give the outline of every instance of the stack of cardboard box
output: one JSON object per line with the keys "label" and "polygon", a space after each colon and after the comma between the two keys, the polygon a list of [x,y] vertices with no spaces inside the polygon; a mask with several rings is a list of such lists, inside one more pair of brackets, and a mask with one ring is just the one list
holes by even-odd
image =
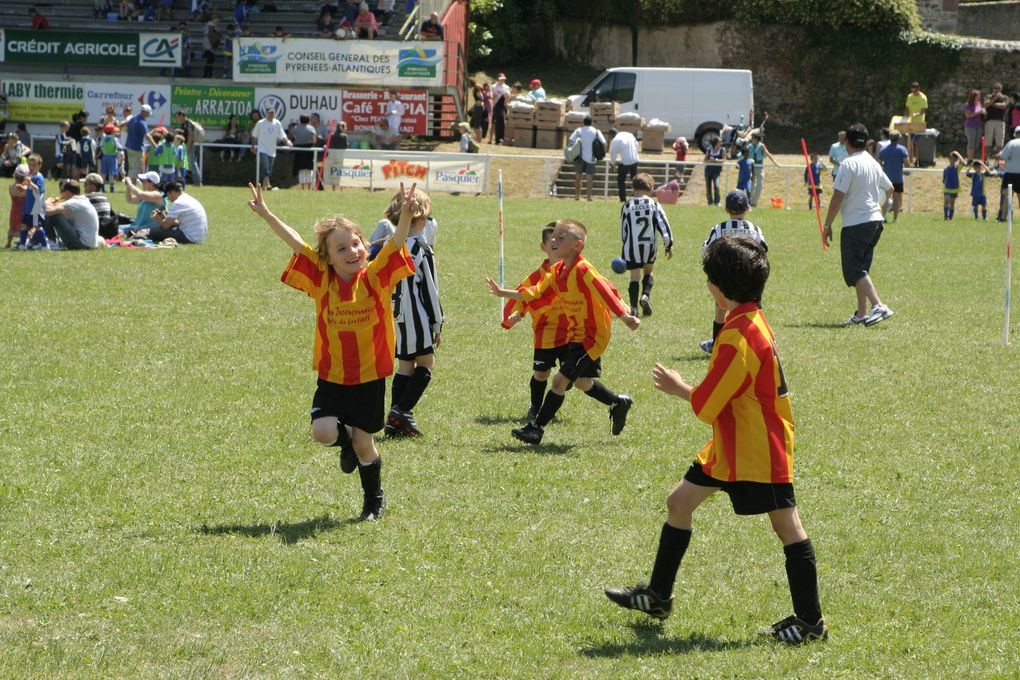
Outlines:
{"label": "stack of cardboard box", "polygon": [[513,142],[513,146],[517,147],[530,148],[534,146],[535,126],[535,116],[536,112],[534,108],[512,107],[508,109],[507,120],[508,127],[512,127],[513,132],[512,136]]}
{"label": "stack of cardboard box", "polygon": [[636,137],[640,137],[640,133],[645,123],[645,118],[638,116],[625,116],[617,116],[615,127],[619,132],[628,132],[632,134]]}
{"label": "stack of cardboard box", "polygon": [[544,100],[536,102],[535,120],[536,130],[535,147],[545,149],[557,149],[563,147],[564,123],[566,104],[561,100]]}
{"label": "stack of cardboard box", "polygon": [[651,127],[645,125],[643,129],[642,152],[662,153],[664,145],[664,134],[670,130],[670,126],[666,124],[667,125]]}
{"label": "stack of cardboard box", "polygon": [[593,126],[604,133],[614,126],[617,117],[619,113],[619,102],[595,102],[590,105],[590,114]]}

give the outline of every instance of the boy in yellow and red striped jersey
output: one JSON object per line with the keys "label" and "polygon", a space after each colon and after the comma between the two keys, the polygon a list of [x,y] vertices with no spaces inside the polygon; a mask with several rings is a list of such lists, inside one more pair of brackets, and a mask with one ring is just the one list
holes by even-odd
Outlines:
{"label": "boy in yellow and red striped jersey", "polygon": [[512,430],[512,436],[526,443],[540,444],[545,427],[562,405],[566,391],[572,385],[609,407],[612,435],[619,435],[625,427],[627,414],[634,401],[629,396],[615,394],[596,379],[601,373],[601,356],[607,347],[611,334],[611,312],[621,318],[633,331],[639,327],[641,321],[629,313],[616,288],[583,257],[582,253],[587,237],[587,229],[575,220],[557,220],[548,243],[548,251],[551,260],[557,260],[536,284],[518,289],[502,289],[489,277],[485,282],[494,296],[527,302],[533,315],[558,305],[567,320],[566,345],[559,354],[560,368],[536,415],[525,427]]}
{"label": "boy in yellow and red striped jersey", "polygon": [[697,417],[712,426],[714,435],[667,498],[668,517],[661,532],[657,554],[649,585],[606,589],[606,595],[617,604],[664,620],[671,614],[674,580],[691,538],[693,511],[720,488],[727,493],[737,515],[767,514],[784,547],[786,570],[795,613],[761,632],[767,636],[792,644],[827,638],[828,631],[820,609],[815,554],[797,513],[793,485],[794,426],[788,390],[771,330],[759,306],[770,268],[763,246],[745,235],[716,240],[706,249],[702,266],[708,278],[708,287],[717,305],[729,313],[714,345],[706,378],[697,386],[688,385],[679,374],[657,363],[652,371],[656,389],[689,401]]}
{"label": "boy in yellow and red striped jersey", "polygon": [[317,244],[313,250],[298,233],[269,211],[259,189],[249,183],[253,198],[248,204],[294,252],[281,278],[282,282],[305,293],[315,301],[316,311],[313,364],[319,378],[311,409],[312,434],[318,442],[341,447],[340,466],[346,474],[358,467],[364,494],[361,520],[373,521],[382,517],[386,504],[381,484],[381,460],[371,435],[382,429],[385,418],[385,378],[393,373],[395,350],[394,318],[390,300],[397,283],[415,272],[405,243],[412,219],[424,214],[414,195],[416,184],[406,193],[401,183],[404,200],[395,232],[374,260],[369,263],[367,242],[357,224],[340,216],[321,219],[315,225]]}

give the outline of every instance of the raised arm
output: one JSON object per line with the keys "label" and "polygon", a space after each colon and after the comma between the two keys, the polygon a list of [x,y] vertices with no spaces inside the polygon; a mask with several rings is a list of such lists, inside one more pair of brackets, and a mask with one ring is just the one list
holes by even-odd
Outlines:
{"label": "raised arm", "polygon": [[249,188],[252,193],[252,199],[248,203],[249,208],[269,225],[276,235],[290,247],[295,254],[301,253],[305,245],[300,235],[271,212],[265,203],[261,192],[261,188],[249,183]]}
{"label": "raised arm", "polygon": [[403,247],[407,237],[414,214],[415,210],[420,207],[414,196],[417,187],[417,183],[412,184],[409,190],[406,190],[402,181],[400,185],[400,190],[402,197],[401,210],[396,228],[390,239],[393,248],[398,250]]}

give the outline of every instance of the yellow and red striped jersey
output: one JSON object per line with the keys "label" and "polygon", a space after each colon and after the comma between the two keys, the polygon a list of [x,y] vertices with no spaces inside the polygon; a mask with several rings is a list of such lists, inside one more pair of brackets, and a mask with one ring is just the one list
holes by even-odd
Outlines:
{"label": "yellow and red striped jersey", "polygon": [[775,346],[774,336],[761,310],[753,303],[745,303],[730,312],[715,342],[706,378],[691,392],[691,405],[698,418],[712,425],[713,437],[697,456],[706,474],[721,481],[746,481],[770,483],[791,483],[793,479],[794,425],[788,389]]}
{"label": "yellow and red striped jersey", "polygon": [[[611,334],[611,312],[619,316],[626,314],[627,310],[617,289],[585,259],[580,255],[570,267],[566,267],[563,261],[556,262],[537,283],[519,289],[524,302],[537,306],[532,308],[532,314],[537,308],[540,312],[557,300],[568,320],[567,343],[581,343],[592,360],[598,359],[607,347]],[[553,297],[545,297],[548,291],[555,293]]]}
{"label": "yellow and red striped jersey", "polygon": [[309,295],[316,303],[316,319],[313,354],[313,366],[320,379],[339,384],[350,385],[365,383],[392,375],[394,369],[395,335],[391,298],[395,286],[402,279],[414,273],[414,266],[405,245],[398,251],[387,242],[375,259],[348,281],[344,281],[307,243],[301,253],[293,255],[281,277],[282,282]]}
{"label": "yellow and red striped jersey", "polygon": [[[516,312],[522,315],[530,311],[535,349],[549,349],[563,346],[568,343],[569,320],[556,296],[554,291],[550,289],[537,300],[530,302],[508,298],[503,311],[503,328],[511,328],[507,320],[510,315]],[[517,290],[537,284],[550,269],[550,263],[547,258],[540,266],[520,283]]]}

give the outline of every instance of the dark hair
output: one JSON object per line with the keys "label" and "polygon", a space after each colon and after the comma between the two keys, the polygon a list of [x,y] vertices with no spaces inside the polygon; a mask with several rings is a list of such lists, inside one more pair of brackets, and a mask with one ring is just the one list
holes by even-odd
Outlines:
{"label": "dark hair", "polygon": [[73,195],[80,195],[80,185],[78,181],[74,179],[66,179],[61,182],[59,186],[61,192],[67,191]]}
{"label": "dark hair", "polygon": [[162,190],[164,194],[168,194],[172,192],[183,192],[183,189],[180,183],[174,181],[170,181],[163,185]]}
{"label": "dark hair", "polygon": [[590,116],[585,116],[583,120],[583,125],[588,126],[592,125],[592,120]]}
{"label": "dark hair", "polygon": [[618,130],[614,127],[611,127],[607,132],[607,136],[611,138],[616,136],[618,134]]}
{"label": "dark hair", "polygon": [[740,303],[753,302],[760,302],[770,271],[770,267],[765,251],[758,242],[748,236],[736,236],[718,239],[709,246],[703,257],[703,270],[711,283],[718,287],[725,297]]}
{"label": "dark hair", "polygon": [[310,117],[306,115],[301,115],[300,114],[299,119],[300,124],[304,125],[310,123]]}
{"label": "dark hair", "polygon": [[635,191],[639,190],[644,191],[651,191],[654,187],[654,179],[647,173],[640,173],[635,175],[632,181],[632,186]]}
{"label": "dark hair", "polygon": [[548,241],[555,229],[556,222],[551,222],[543,227],[542,232],[542,243],[544,244]]}

